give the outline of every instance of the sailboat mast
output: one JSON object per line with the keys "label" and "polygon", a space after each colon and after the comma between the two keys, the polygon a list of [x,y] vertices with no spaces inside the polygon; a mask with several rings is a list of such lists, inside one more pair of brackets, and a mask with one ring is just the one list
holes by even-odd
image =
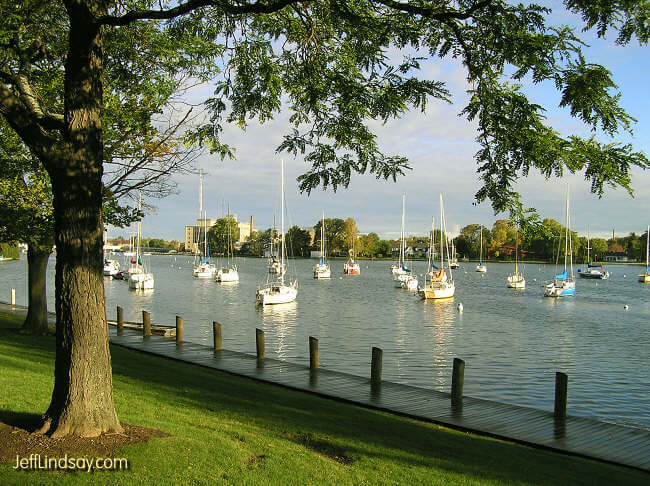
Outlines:
{"label": "sailboat mast", "polygon": [[648,226],[646,236],[647,245],[646,252],[646,272],[648,272],[649,263],[650,247],[650,226]]}
{"label": "sailboat mast", "polygon": [[400,265],[402,268],[404,264],[405,248],[405,232],[404,228],[405,222],[405,194],[403,194],[402,209],[401,229],[400,244]]}
{"label": "sailboat mast", "polygon": [[439,196],[440,206],[440,219],[441,229],[440,236],[441,234],[440,241],[440,245],[441,265],[441,269],[444,269],[444,260],[443,239],[443,208],[442,195],[440,192]]}
{"label": "sailboat mast", "polygon": [[565,205],[566,214],[565,215],[565,221],[566,225],[565,232],[565,244],[564,265],[564,269],[566,272],[567,268],[568,245],[568,232],[569,220],[568,222],[569,214],[569,187],[567,184],[567,189]]}
{"label": "sailboat mast", "polygon": [[284,226],[284,163],[282,158],[281,163],[281,246],[280,281],[284,283],[284,253],[285,249]]}
{"label": "sailboat mast", "polygon": [[[139,215],[138,223],[137,236],[136,262],[136,265],[140,264],[140,250],[141,228],[141,215]],[[141,212],[142,202],[142,193],[140,190],[139,195],[139,202],[138,206],[139,212]]]}
{"label": "sailboat mast", "polygon": [[645,270],[647,273],[648,269],[648,257],[650,254],[650,227],[649,225],[647,231],[646,229],[645,238]]}
{"label": "sailboat mast", "polygon": [[324,209],[322,212],[321,234],[321,264],[324,263],[325,255],[325,240],[324,242],[325,234],[324,227],[325,223],[324,218]]}

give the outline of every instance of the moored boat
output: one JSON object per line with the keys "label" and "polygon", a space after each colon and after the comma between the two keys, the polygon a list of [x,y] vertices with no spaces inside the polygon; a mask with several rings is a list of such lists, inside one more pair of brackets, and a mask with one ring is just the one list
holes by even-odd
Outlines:
{"label": "moored boat", "polygon": [[[256,294],[256,303],[263,305],[283,304],[295,301],[297,297],[298,284],[297,280],[290,281],[288,285],[284,282],[285,273],[283,270],[278,276],[277,281],[269,282],[269,274],[267,271],[267,280],[265,286],[257,289]],[[282,160],[281,165],[281,234],[280,261],[280,269],[286,268],[284,263],[285,253],[284,214],[284,165]]]}
{"label": "moored boat", "polygon": [[[573,296],[575,293],[575,278],[573,274],[572,249],[572,244],[569,236],[570,232],[569,192],[569,188],[567,184],[566,202],[565,205],[566,209],[565,222],[566,220],[565,235],[564,270],[562,274],[556,274],[552,282],[547,284],[544,288],[544,296],[551,297],[556,297]],[[567,270],[567,262],[569,262],[570,274]]]}
{"label": "moored boat", "polygon": [[[455,286],[452,273],[450,266],[450,254],[445,236],[446,232],[446,222],[444,216],[444,211],[442,195],[440,193],[440,210],[441,214],[440,225],[440,268],[435,267],[432,260],[434,231],[433,222],[430,240],[429,263],[429,267],[436,273],[426,272],[424,279],[424,286],[418,289],[418,293],[423,300],[452,298],[455,293]],[[445,253],[447,257],[447,271],[445,271]],[[431,277],[427,282],[427,276]]]}
{"label": "moored boat", "polygon": [[650,264],[649,260],[650,256],[650,226],[648,226],[646,234],[646,268],[644,273],[638,275],[638,281],[642,283],[650,283]]}

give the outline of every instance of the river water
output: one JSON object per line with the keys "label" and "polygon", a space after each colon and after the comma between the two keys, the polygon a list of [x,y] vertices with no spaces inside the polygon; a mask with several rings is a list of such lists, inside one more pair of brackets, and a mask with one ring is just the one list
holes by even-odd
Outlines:
{"label": "river water", "polygon": [[[266,278],[266,260],[250,258],[238,259],[240,283],[224,284],[192,278],[192,259],[185,256],[147,256],[155,277],[155,290],[144,293],[129,290],[126,282],[104,278],[108,318],[115,319],[117,305],[123,306],[126,320],[140,321],[142,309],[150,312],[153,323],[173,325],[177,314],[184,318],[184,339],[208,345],[212,342],[212,320],[222,323],[224,348],[255,354],[255,327],[265,330],[266,356],[309,365],[308,336],[318,337],[320,367],[369,377],[372,345],[383,349],[383,380],[449,392],[453,357],[465,359],[465,395],[552,411],[556,370],[569,374],[568,414],[650,428],[650,286],[638,283],[636,277],[642,266],[610,266],[610,281],[578,280],[575,297],[559,299],[543,298],[541,284],[553,276],[555,267],[534,264],[522,265],[527,282],[526,290],[507,289],[504,282],[514,265],[489,263],[486,275],[474,272],[475,263],[466,263],[454,272],[457,293],[452,301],[422,301],[417,295],[395,287],[387,262],[361,261],[361,276],[343,276],[341,259],[332,261],[332,280],[313,280],[311,270],[316,260],[296,260],[289,263],[289,273],[298,276],[299,290],[297,302],[279,307],[254,305],[255,290]],[[15,288],[17,304],[26,304],[26,259],[23,255],[20,261],[0,262],[0,300],[8,302],[11,288]],[[54,256],[48,267],[48,303],[54,309]],[[426,262],[415,262],[415,272],[424,273]],[[463,313],[457,310],[458,303],[463,303]]]}

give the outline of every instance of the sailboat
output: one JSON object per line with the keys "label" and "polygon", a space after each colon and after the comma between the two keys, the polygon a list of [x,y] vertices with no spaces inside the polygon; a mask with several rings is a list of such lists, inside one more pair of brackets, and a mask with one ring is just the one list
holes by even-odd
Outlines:
{"label": "sailboat", "polygon": [[476,267],[476,272],[484,273],[487,272],[487,266],[483,264],[482,259],[482,225],[480,228],[480,258],[479,263]]}
{"label": "sailboat", "polygon": [[412,271],[405,265],[405,231],[404,227],[405,223],[405,194],[403,194],[402,201],[402,218],[401,223],[400,242],[399,259],[398,263],[391,266],[391,271],[393,275],[397,277],[407,275]]}
{"label": "sailboat", "polygon": [[518,244],[519,236],[518,238],[518,231],[516,237],[515,260],[515,272],[507,277],[507,281],[506,286],[509,288],[520,289],[524,289],[526,284],[525,279],[523,275],[519,273],[518,264]]}
{"label": "sailboat", "polygon": [[650,249],[650,226],[648,226],[646,236],[646,268],[644,273],[638,275],[638,281],[644,283],[650,283],[650,267],[649,263]]}
{"label": "sailboat", "polygon": [[[154,288],[154,279],[153,274],[147,271],[142,262],[140,242],[141,238],[141,219],[138,219],[137,232],[136,255],[131,261],[132,266],[129,270],[129,288],[136,290],[148,290]],[[141,211],[142,203],[142,194],[140,190],[138,210]]]}
{"label": "sailboat", "polygon": [[[109,259],[105,250],[104,254],[103,275],[112,277],[118,274],[120,269],[120,265],[117,260]],[[105,239],[105,246],[108,242],[108,230],[106,229],[104,233]]]}
{"label": "sailboat", "polygon": [[348,260],[344,263],[343,268],[343,273],[347,275],[360,275],[360,266],[354,259],[354,247],[349,249],[349,256]]}
{"label": "sailboat", "polygon": [[[569,187],[567,184],[566,203],[566,214],[565,218],[566,222],[565,235],[564,272],[560,274],[555,275],[553,282],[546,285],[544,289],[544,296],[551,297],[573,296],[575,293],[575,278],[573,274],[572,251],[572,246],[570,238],[570,224],[569,201]],[[570,266],[570,274],[567,273],[567,260],[569,260]]]}
{"label": "sailboat", "polygon": [[601,265],[592,264],[590,258],[590,238],[589,225],[587,231],[587,268],[583,270],[584,269],[578,268],[578,274],[581,278],[598,279],[608,279],[610,275],[609,272],[605,271],[604,267]]}
{"label": "sailboat", "polygon": [[203,173],[200,169],[200,182],[199,193],[200,213],[199,218],[202,219],[203,225],[204,246],[203,251],[203,256],[199,261],[195,261],[193,268],[193,276],[199,278],[210,278],[214,277],[216,271],[216,267],[208,261],[209,253],[208,255],[207,232],[208,231],[207,224],[207,213],[203,211],[202,196],[202,191]]}
{"label": "sailboat", "polygon": [[[446,233],[446,223],[444,215],[444,211],[442,194],[440,194],[440,211],[441,215],[440,222],[440,268],[434,273],[429,272],[425,275],[424,286],[418,289],[418,293],[423,300],[432,299],[441,299],[454,297],[455,292],[455,286],[450,265],[450,254],[448,246],[445,252],[446,240],[444,236]],[[429,267],[434,267],[432,253],[433,255],[434,222],[432,218],[432,229],[430,242],[429,261]],[[448,272],[445,271],[445,253],[447,257],[447,266]]]}
{"label": "sailboat", "polygon": [[459,268],[459,265],[453,238],[451,240],[451,250],[450,267],[451,269],[455,269]]}
{"label": "sailboat", "polygon": [[229,207],[228,205],[227,226],[227,247],[226,254],[227,262],[225,266],[223,266],[217,271],[215,279],[218,282],[239,282],[239,276],[236,264],[230,262],[232,245]]}
{"label": "sailboat", "polygon": [[[284,282],[285,272],[281,272],[276,280],[272,282],[269,281],[269,275],[267,272],[267,280],[265,286],[256,290],[256,303],[264,305],[289,303],[295,301],[297,294],[297,290],[298,284],[297,280],[290,281],[288,285]],[[280,269],[285,268],[284,260],[286,251],[285,250],[284,219],[284,164],[282,160],[281,165],[281,238],[280,261]]]}
{"label": "sailboat", "polygon": [[317,279],[327,279],[331,278],[331,272],[330,265],[326,261],[325,229],[324,210],[322,216],[321,228],[320,247],[320,261],[314,266],[313,273],[313,277]]}

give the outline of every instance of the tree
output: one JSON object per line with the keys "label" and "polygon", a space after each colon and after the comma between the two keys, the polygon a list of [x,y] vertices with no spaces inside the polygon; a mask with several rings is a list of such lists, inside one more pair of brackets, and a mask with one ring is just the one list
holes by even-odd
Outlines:
{"label": "tree", "polygon": [[606,240],[602,238],[595,238],[590,240],[590,256],[592,261],[603,261],[605,256],[607,253],[608,249]]}
{"label": "tree", "polygon": [[[610,136],[630,128],[633,120],[620,106],[609,71],[586,60],[580,51],[580,41],[571,29],[546,27],[547,9],[534,5],[510,4],[504,0],[397,2],[390,0],[331,1],[307,0],[264,0],[259,2],[215,0],[109,2],[105,0],[66,0],[59,2],[20,2],[1,0],[0,39],[2,46],[0,113],[47,170],[52,183],[57,253],[56,285],[57,349],[54,390],[42,429],[56,436],[71,434],[90,435],[121,430],[114,410],[101,272],[102,205],[105,152],[102,110],[110,108],[109,91],[104,89],[104,72],[113,69],[134,89],[151,88],[139,101],[152,102],[179,77],[199,78],[207,71],[224,68],[213,98],[207,101],[211,119],[190,137],[223,156],[233,155],[232,149],[220,139],[224,123],[236,122],[243,127],[252,116],[264,122],[286,105],[290,106],[293,128],[278,149],[303,154],[311,167],[299,180],[301,190],[310,191],[319,185],[348,185],[352,172],[369,172],[383,178],[395,178],[408,168],[406,157],[381,154],[368,122],[398,117],[411,107],[425,109],[428,99],[449,100],[451,95],[441,82],[416,78],[422,59],[407,52],[394,60],[388,57],[388,49],[416,48],[432,57],[454,56],[464,64],[471,87],[469,103],[462,113],[477,124],[480,149],[476,156],[483,185],[476,195],[478,202],[490,199],[495,210],[519,210],[518,194],[511,189],[515,179],[535,168],[547,176],[583,170],[598,195],[607,183],[630,190],[630,168],[648,166],[648,159],[628,146],[571,136],[563,137],[545,123],[542,107],[531,103],[517,85],[508,83],[507,75],[516,82],[529,74],[534,82],[551,81],[562,94],[562,104],[592,128]],[[580,0],[566,0],[567,9],[582,15],[588,29],[596,26],[599,37],[617,28],[617,43],[626,44],[634,37],[644,44],[648,39],[648,5],[607,0],[596,5]]]}
{"label": "tree", "polygon": [[361,235],[359,239],[359,247],[358,251],[361,255],[372,258],[372,257],[376,256],[379,250],[379,244],[380,240],[378,235],[375,233],[370,233],[366,235]]}
{"label": "tree", "polygon": [[300,228],[297,226],[292,226],[287,233],[286,238],[286,242],[289,254],[295,256],[308,257],[310,254],[310,248],[311,236],[309,232]]}
{"label": "tree", "polygon": [[234,242],[239,240],[239,228],[235,219],[231,217],[227,218],[221,218],[217,219],[213,226],[208,231],[208,244],[213,254],[225,254],[229,251],[232,256],[234,249]]}
{"label": "tree", "polygon": [[390,242],[386,240],[380,240],[377,245],[377,256],[391,257],[392,253],[392,246]]}
{"label": "tree", "polygon": [[54,224],[49,177],[34,157],[28,152],[15,133],[9,129],[4,120],[0,120],[0,158],[3,162],[3,170],[0,174],[0,240],[18,240],[28,244],[27,258],[28,262],[28,311],[21,330],[33,334],[44,334],[48,331],[46,285],[46,270],[54,241]]}
{"label": "tree", "polygon": [[[341,252],[345,248],[344,238],[345,240],[345,222],[340,218],[325,218],[325,231],[326,249],[329,254],[336,254]],[[314,227],[315,235],[313,244],[315,248],[320,248],[322,220],[319,220]]]}
{"label": "tree", "polygon": [[358,234],[359,234],[356,222],[353,218],[347,218],[344,222],[343,226],[342,243],[342,251],[348,253],[356,248],[356,243],[358,239]]}

